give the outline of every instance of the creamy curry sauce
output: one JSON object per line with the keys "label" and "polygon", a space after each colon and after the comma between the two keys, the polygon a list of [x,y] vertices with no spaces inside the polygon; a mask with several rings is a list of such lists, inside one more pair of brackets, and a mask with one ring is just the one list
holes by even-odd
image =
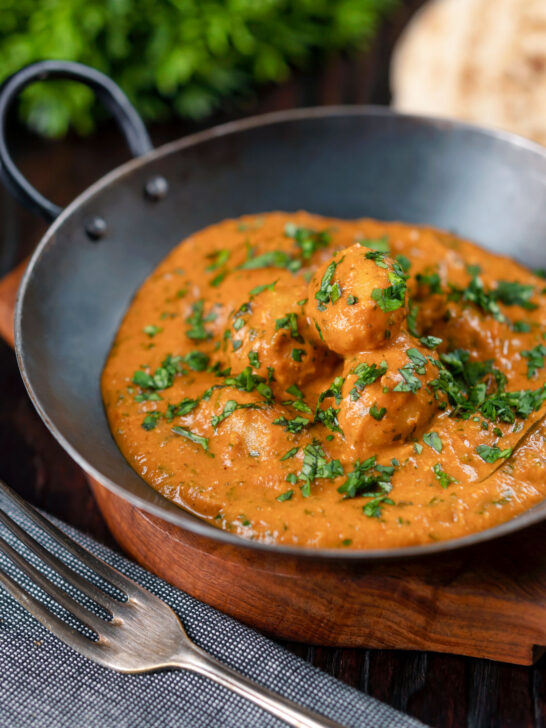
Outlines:
{"label": "creamy curry sauce", "polygon": [[112,432],[127,461],[156,491],[218,527],[255,540],[312,547],[379,548],[420,544],[462,536],[506,521],[542,500],[546,495],[544,426],[540,423],[546,397],[545,282],[521,266],[445,232],[409,225],[368,220],[344,221],[299,212],[266,214],[221,222],[195,234],[172,251],[139,290],[122,323],[103,373],[102,392]]}

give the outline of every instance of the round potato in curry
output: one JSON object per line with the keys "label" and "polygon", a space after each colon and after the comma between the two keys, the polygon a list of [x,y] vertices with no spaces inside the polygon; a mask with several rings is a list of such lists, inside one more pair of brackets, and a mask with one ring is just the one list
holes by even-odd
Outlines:
{"label": "round potato in curry", "polygon": [[450,234],[423,227],[369,220],[344,221],[309,214],[276,212],[221,222],[191,236],[171,252],[139,290],[121,325],[102,375],[102,393],[112,432],[127,461],[154,488],[174,502],[216,525],[251,539],[309,547],[388,548],[459,537],[503,522],[541,501],[546,495],[545,427],[541,421],[546,409],[546,281],[509,259],[492,254]]}

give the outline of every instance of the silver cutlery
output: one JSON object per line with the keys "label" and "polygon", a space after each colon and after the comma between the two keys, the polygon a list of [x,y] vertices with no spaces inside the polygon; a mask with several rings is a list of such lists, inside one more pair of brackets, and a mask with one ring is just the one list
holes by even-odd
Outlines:
{"label": "silver cutlery", "polygon": [[341,728],[338,723],[304,708],[243,676],[194,644],[187,635],[178,617],[167,604],[138,584],[87,551],[50,522],[0,480],[0,491],[40,528],[122,596],[119,600],[79,574],[50,552],[17,524],[9,515],[0,509],[0,522],[25,546],[61,577],[71,587],[76,589],[95,603],[103,614],[103,618],[84,606],[45,576],[18,551],[0,536],[0,551],[37,586],[95,635],[94,639],[86,636],[56,615],[42,602],[25,589],[8,574],[0,569],[0,582],[16,600],[58,638],[84,656],[101,665],[123,673],[144,673],[164,669],[182,669],[201,674],[249,700],[295,728]]}

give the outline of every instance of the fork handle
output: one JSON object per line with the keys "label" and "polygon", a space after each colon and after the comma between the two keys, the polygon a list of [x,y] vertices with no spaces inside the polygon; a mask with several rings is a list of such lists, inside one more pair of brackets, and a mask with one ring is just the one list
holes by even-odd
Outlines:
{"label": "fork handle", "polygon": [[170,666],[189,670],[207,677],[259,706],[268,712],[295,728],[344,728],[340,724],[300,706],[245,677],[194,645],[193,649],[187,650],[172,662]]}

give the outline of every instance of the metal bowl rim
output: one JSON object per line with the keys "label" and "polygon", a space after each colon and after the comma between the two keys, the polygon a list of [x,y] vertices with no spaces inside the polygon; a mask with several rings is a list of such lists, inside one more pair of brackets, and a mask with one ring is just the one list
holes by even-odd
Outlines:
{"label": "metal bowl rim", "polygon": [[[47,411],[34,391],[26,366],[22,328],[22,318],[26,291],[35,274],[37,264],[66,220],[84,203],[106,187],[147,164],[201,143],[264,126],[293,121],[301,121],[340,116],[373,116],[396,117],[418,125],[447,131],[456,130],[466,131],[534,152],[546,162],[546,148],[528,139],[506,131],[449,119],[396,112],[386,107],[366,105],[338,106],[291,109],[263,114],[225,123],[164,144],[148,154],[129,160],[106,174],[77,196],[61,213],[45,232],[32,255],[17,292],[14,321],[15,345],[17,361],[26,390],[38,413],[50,431],[63,448],[86,473],[117,496],[136,507],[197,535],[238,547],[267,552],[281,556],[327,561],[364,562],[404,560],[458,550],[504,536],[542,521],[546,516],[544,501],[512,519],[493,527],[458,538],[414,546],[365,550],[333,548],[319,549],[255,542],[216,528],[195,516],[187,522],[180,523],[177,511],[166,510],[129,492],[98,470],[68,442],[49,417]],[[181,508],[181,514],[191,515]]]}

